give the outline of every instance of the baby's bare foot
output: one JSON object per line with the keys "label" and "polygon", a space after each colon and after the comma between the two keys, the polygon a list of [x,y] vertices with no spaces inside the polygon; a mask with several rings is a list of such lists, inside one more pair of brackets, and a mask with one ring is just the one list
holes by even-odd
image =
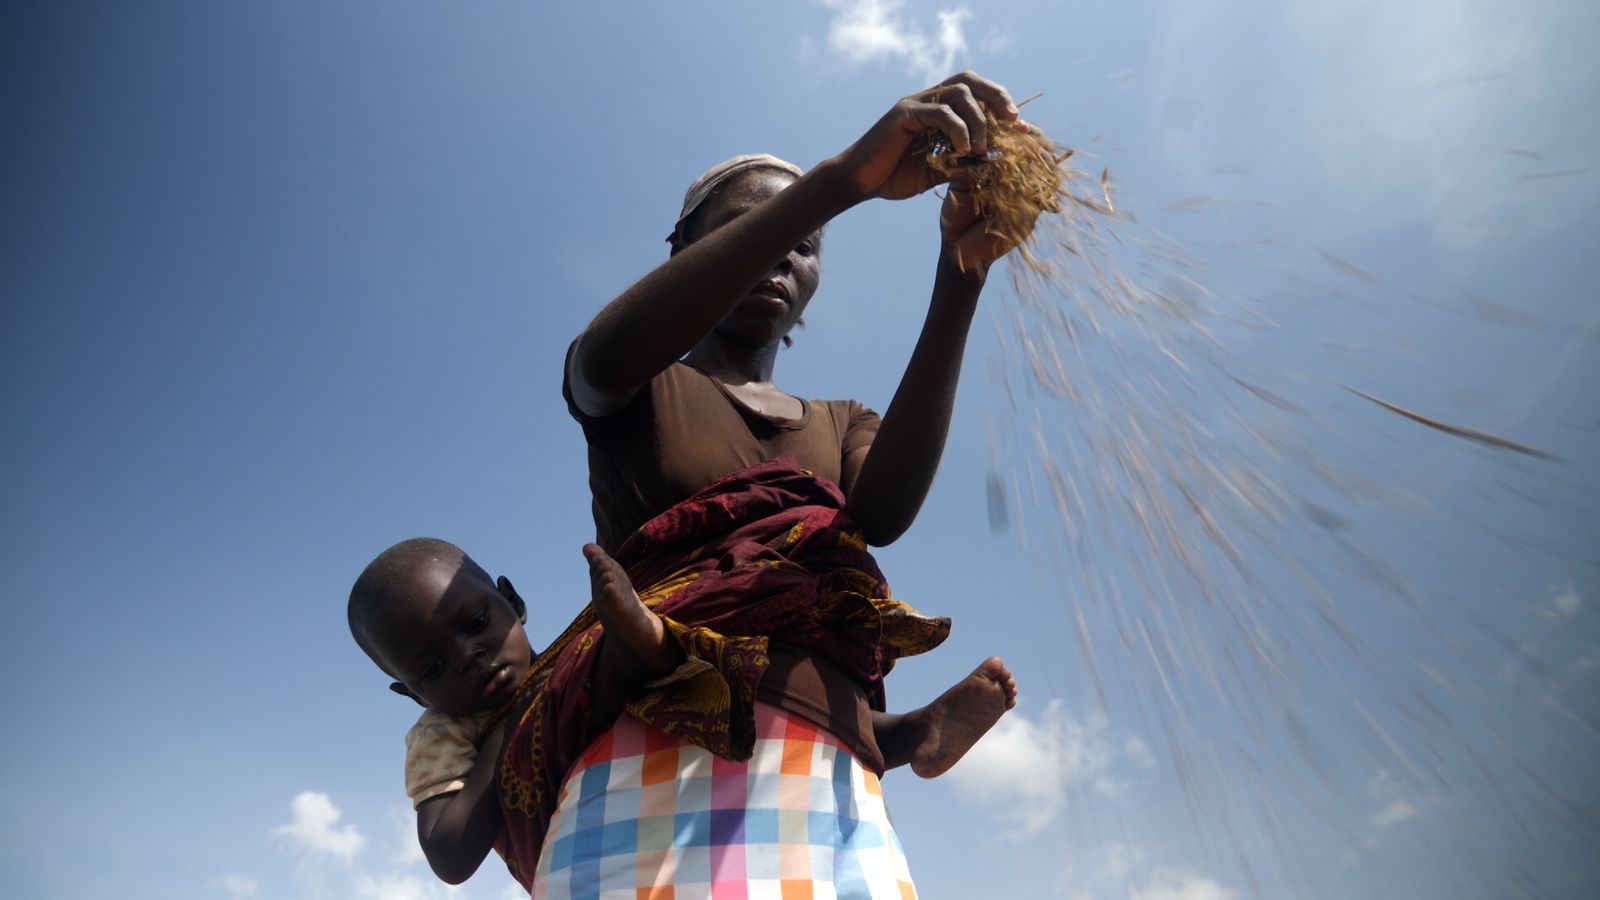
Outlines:
{"label": "baby's bare foot", "polygon": [[918,720],[922,730],[922,737],[912,754],[911,767],[916,774],[927,779],[941,775],[957,762],[998,720],[1003,713],[1015,706],[1017,695],[1015,679],[999,657],[990,657],[966,677],[925,707],[909,715]]}
{"label": "baby's bare foot", "polygon": [[618,642],[617,649],[623,649],[639,668],[638,676],[647,678],[669,674],[682,661],[682,652],[670,638],[660,617],[643,604],[634,590],[624,568],[595,544],[584,545],[583,552],[590,565],[593,606],[609,640]]}

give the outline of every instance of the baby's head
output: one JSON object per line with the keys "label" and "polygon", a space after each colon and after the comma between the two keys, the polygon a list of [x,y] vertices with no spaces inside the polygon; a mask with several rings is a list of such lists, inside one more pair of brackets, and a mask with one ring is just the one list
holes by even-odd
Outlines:
{"label": "baby's head", "polygon": [[457,716],[492,711],[511,699],[529,669],[533,655],[525,631],[526,605],[506,578],[494,580],[458,547],[440,539],[416,538],[401,542],[383,552],[367,566],[351,590],[348,608],[349,625],[356,641],[382,670],[395,680],[390,688],[436,711]]}

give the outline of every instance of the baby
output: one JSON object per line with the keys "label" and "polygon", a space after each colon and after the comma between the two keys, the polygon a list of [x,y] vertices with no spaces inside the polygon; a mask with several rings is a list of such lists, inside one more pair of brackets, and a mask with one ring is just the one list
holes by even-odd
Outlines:
{"label": "baby", "polygon": [[[348,619],[355,641],[393,681],[391,690],[412,698],[427,709],[407,736],[406,788],[416,808],[419,840],[434,872],[447,883],[462,883],[474,872],[500,837],[503,821],[496,783],[506,740],[530,694],[519,690],[535,660],[525,629],[528,607],[507,578],[493,579],[455,544],[419,537],[390,547],[368,565],[350,592]],[[590,721],[596,733],[615,720],[632,694],[657,679],[670,680],[684,662],[683,650],[670,638],[662,619],[639,599],[621,565],[592,543],[582,550],[591,567],[592,605],[607,638],[598,645]],[[907,714],[872,713],[872,731],[887,769],[909,764],[922,778],[946,772],[1016,701],[1016,682],[999,657],[992,657],[930,704]]]}

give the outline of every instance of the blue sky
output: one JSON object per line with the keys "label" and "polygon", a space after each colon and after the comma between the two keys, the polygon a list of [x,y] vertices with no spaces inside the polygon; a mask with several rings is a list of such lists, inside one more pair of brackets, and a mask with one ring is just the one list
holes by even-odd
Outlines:
{"label": "blue sky", "polygon": [[[891,775],[888,796],[923,895],[1195,900],[1253,897],[1589,897],[1600,887],[1596,597],[1600,347],[1591,264],[1600,252],[1600,74],[1593,3],[1478,0],[1076,5],[1003,0],[980,5],[831,1],[790,4],[580,5],[13,3],[0,13],[0,99],[8,125],[0,171],[0,391],[6,655],[3,866],[14,897],[510,897],[496,863],[454,893],[431,881],[415,847],[400,782],[401,737],[414,714],[347,638],[342,599],[363,563],[394,540],[425,533],[455,540],[534,599],[533,639],[549,639],[586,599],[578,546],[591,535],[581,437],[559,401],[561,351],[604,302],[658,262],[685,185],[712,161],[765,150],[809,166],[845,147],[897,97],[970,66],[1037,100],[1028,117],[1109,169],[1128,238],[1167,238],[1197,260],[1229,366],[1297,412],[1210,376],[1183,407],[1206,430],[1198,458],[1230,460],[1337,517],[1245,520],[1254,582],[1223,574],[1215,603],[1182,588],[1141,598],[1140,577],[1166,574],[1116,501],[1064,537],[1049,505],[1012,504],[1010,527],[992,531],[984,492],[991,472],[1020,485],[1043,457],[1026,439],[1043,422],[1047,453],[1088,484],[1061,452],[1102,423],[1080,407],[1037,395],[1007,407],[1003,277],[986,296],[999,328],[979,320],[944,468],[916,527],[880,558],[899,594],[958,623],[945,648],[904,664],[890,681],[893,706],[921,704],[992,652],[1008,658],[1025,699],[968,761],[937,782]],[[922,320],[936,247],[934,198],[857,208],[830,227],[822,287],[778,381],[793,392],[886,405]],[[1150,336],[1113,327],[1071,358],[1075,379],[1113,395],[1123,383],[1172,377]],[[1561,461],[1538,461],[1455,440],[1364,402],[1339,385],[1544,449]],[[1171,274],[1131,242],[1113,257],[1141,279]],[[1241,437],[1269,424],[1292,438],[1276,455]],[[1334,491],[1312,462],[1360,480]]]}

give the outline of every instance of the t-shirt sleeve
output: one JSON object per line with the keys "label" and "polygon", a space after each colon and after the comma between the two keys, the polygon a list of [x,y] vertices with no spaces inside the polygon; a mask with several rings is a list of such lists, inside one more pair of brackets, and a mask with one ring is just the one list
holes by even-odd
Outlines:
{"label": "t-shirt sleeve", "polygon": [[465,788],[465,780],[477,757],[476,741],[482,726],[470,719],[462,719],[427,710],[408,732],[405,739],[406,749],[405,777],[407,794],[415,807],[424,801],[440,795],[457,792]]}
{"label": "t-shirt sleeve", "polygon": [[845,430],[841,442],[840,488],[848,497],[881,425],[881,418],[877,413],[855,401],[846,401]]}
{"label": "t-shirt sleeve", "polygon": [[650,389],[650,383],[641,386],[629,401],[616,409],[602,415],[590,415],[579,406],[572,376],[573,358],[582,338],[581,334],[569,346],[563,361],[562,382],[562,395],[570,415],[582,425],[589,440],[593,443],[597,436],[604,436],[627,431],[641,404],[641,397],[648,396]]}
{"label": "t-shirt sleeve", "polygon": [[562,395],[570,415],[578,422],[586,428],[602,420],[588,415],[579,408],[574,398],[571,381],[571,369],[573,358],[580,338],[575,338],[569,346],[563,360],[562,369]]}

